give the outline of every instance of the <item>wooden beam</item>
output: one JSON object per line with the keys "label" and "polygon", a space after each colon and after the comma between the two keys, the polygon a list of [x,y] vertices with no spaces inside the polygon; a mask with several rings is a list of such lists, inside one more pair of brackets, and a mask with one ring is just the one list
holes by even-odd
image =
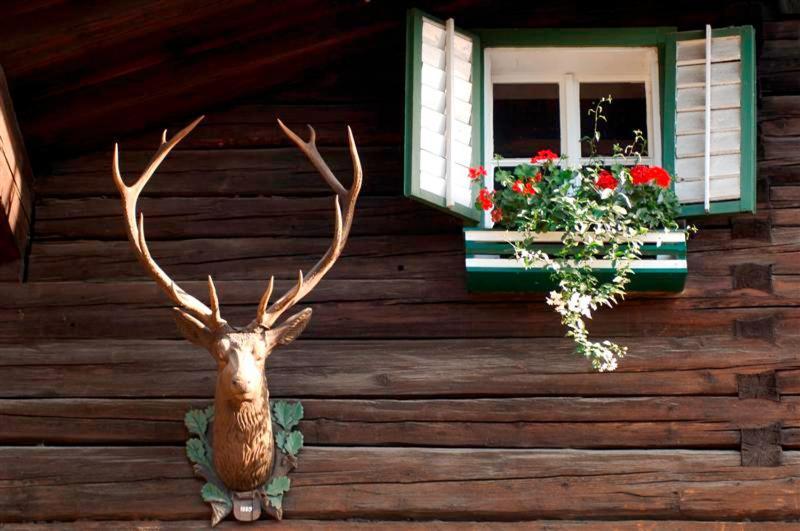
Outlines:
{"label": "wooden beam", "polygon": [[[266,365],[273,397],[463,397],[572,396],[737,395],[737,374],[780,370],[783,393],[800,394],[800,360],[796,355],[798,342],[787,342],[779,345],[721,336],[671,338],[641,337],[616,372],[606,374],[592,373],[586,360],[574,354],[571,339],[479,339],[405,340],[365,339],[312,341],[305,337],[273,353]],[[0,395],[4,398],[205,398],[213,396],[217,368],[208,353],[184,341],[116,340],[60,341],[51,339],[37,344],[0,345]],[[103,309],[104,314],[114,313],[114,309]],[[765,402],[763,408],[778,407]]]}
{"label": "wooden beam", "polygon": [[[331,446],[392,446],[520,448],[686,448],[739,449],[741,426],[759,427],[768,422],[781,422],[793,433],[800,425],[800,397],[789,397],[780,403],[719,396],[592,398],[556,397],[477,399],[324,399],[275,395],[275,399],[301,399],[306,414],[300,426],[307,444]],[[188,437],[182,422],[188,409],[205,407],[213,401],[210,396],[202,399],[0,399],[0,444],[92,445],[105,444],[159,444],[182,445]],[[790,438],[788,448],[799,449],[796,438]]]}
{"label": "wooden beam", "polygon": [[[398,529],[402,531],[591,531],[796,531],[797,524],[793,522],[747,522],[713,521],[698,522],[669,520],[581,521],[559,520],[546,520],[513,522],[469,521],[447,522],[439,520],[433,521],[363,521],[299,520],[285,519],[279,524],[267,520],[248,524],[247,530],[269,531],[278,528],[282,531],[392,531]],[[136,531],[194,531],[208,527],[208,520],[168,521],[85,521],[75,522],[4,524],[3,531],[100,531],[113,530]],[[214,529],[242,529],[241,524],[229,521],[221,523]]]}
{"label": "wooden beam", "polygon": [[[800,495],[796,479],[800,472],[799,452],[785,452],[783,465],[776,467],[741,467],[737,451],[638,450],[632,451],[425,449],[403,448],[331,448],[309,447],[302,451],[299,468],[292,474],[292,488],[283,505],[288,518],[431,519],[468,520],[477,514],[488,520],[674,518],[716,520],[723,518],[778,521],[796,518]],[[90,519],[134,519],[144,517],[169,520],[209,518],[209,510],[198,494],[202,483],[194,478],[183,447],[103,447],[53,448],[35,447],[0,447],[0,522]]]}
{"label": "wooden beam", "polygon": [[32,208],[32,173],[14,111],[4,73],[0,66],[0,263],[18,259],[27,251]]}

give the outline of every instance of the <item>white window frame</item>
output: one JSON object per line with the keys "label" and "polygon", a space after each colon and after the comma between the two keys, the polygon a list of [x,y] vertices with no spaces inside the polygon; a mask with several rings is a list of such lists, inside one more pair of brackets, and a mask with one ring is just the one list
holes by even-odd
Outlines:
{"label": "white window frame", "polygon": [[[580,83],[601,82],[644,82],[647,103],[647,136],[649,156],[642,159],[643,164],[661,165],[661,129],[658,51],[656,47],[579,47],[513,48],[500,47],[484,49],[484,133],[485,147],[484,160],[487,173],[484,183],[488,189],[494,190],[494,170],[498,167],[513,167],[522,163],[529,163],[530,158],[509,158],[498,161],[494,160],[493,84],[498,83],[557,83],[559,87],[559,100],[561,144],[562,154],[566,155],[565,166],[572,167],[586,164],[590,159],[581,156],[580,111],[580,100],[579,93]],[[493,58],[505,53],[523,53],[527,50],[537,54],[553,54],[553,65],[534,72],[516,71],[503,74],[496,73],[492,67]],[[602,73],[581,71],[580,64],[564,67],[558,59],[558,53],[567,58],[570,53],[577,57],[585,56],[587,61],[595,61],[600,53],[606,56]],[[627,66],[613,60],[622,53],[640,53],[644,63],[638,72],[631,72]],[[611,163],[612,157],[601,157],[604,163]],[[493,226],[487,214],[484,226]]]}

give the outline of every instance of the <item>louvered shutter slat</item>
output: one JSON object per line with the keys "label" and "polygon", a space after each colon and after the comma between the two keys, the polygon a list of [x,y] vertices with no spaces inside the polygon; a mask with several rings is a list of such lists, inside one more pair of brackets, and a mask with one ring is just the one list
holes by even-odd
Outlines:
{"label": "louvered shutter slat", "polygon": [[480,113],[473,109],[478,103],[480,75],[480,46],[476,37],[454,28],[451,22],[442,22],[413,9],[409,17],[407,56],[406,151],[406,195],[422,202],[446,209],[458,216],[473,221],[479,221],[482,213],[474,207],[474,196],[477,191],[468,177],[470,167],[479,163]]}
{"label": "louvered shutter slat", "polygon": [[[753,28],[743,27],[710,31],[710,62],[706,60],[707,41],[705,32],[687,32],[674,34],[667,42],[665,136],[665,165],[676,173],[675,189],[685,215],[753,211],[755,207],[755,134]],[[710,68],[710,80],[706,79],[706,70]],[[706,100],[710,90],[710,101]]]}

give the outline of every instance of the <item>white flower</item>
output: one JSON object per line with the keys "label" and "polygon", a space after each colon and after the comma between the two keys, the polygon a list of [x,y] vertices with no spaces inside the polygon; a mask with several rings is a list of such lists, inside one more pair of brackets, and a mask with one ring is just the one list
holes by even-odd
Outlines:
{"label": "white flower", "polygon": [[592,298],[587,295],[583,295],[579,293],[573,293],[567,304],[568,308],[571,313],[576,313],[581,314],[589,318],[591,318],[590,308],[592,304]]}
{"label": "white flower", "polygon": [[549,292],[549,297],[546,302],[550,305],[557,306],[563,305],[563,299],[561,293],[554,291]]}

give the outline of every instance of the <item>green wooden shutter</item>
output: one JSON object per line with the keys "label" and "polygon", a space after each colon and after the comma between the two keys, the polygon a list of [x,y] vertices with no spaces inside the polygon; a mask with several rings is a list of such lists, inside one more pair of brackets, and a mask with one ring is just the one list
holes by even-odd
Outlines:
{"label": "green wooden shutter", "polygon": [[[743,212],[754,212],[756,203],[756,149],[755,52],[754,29],[750,26],[711,30],[710,90],[711,96],[707,124],[706,111],[706,31],[675,32],[667,37],[665,63],[664,120],[664,167],[676,175],[675,190],[683,205],[682,214],[686,216]],[[708,159],[706,163],[706,129],[710,131]],[[706,209],[706,194],[710,202]]]}
{"label": "green wooden shutter", "polygon": [[454,28],[452,21],[443,22],[412,8],[409,12],[407,29],[405,156],[405,195],[473,222],[481,221],[481,211],[473,207],[477,188],[468,177],[469,167],[481,164],[481,96],[482,90],[481,59],[481,47],[477,36]]}

